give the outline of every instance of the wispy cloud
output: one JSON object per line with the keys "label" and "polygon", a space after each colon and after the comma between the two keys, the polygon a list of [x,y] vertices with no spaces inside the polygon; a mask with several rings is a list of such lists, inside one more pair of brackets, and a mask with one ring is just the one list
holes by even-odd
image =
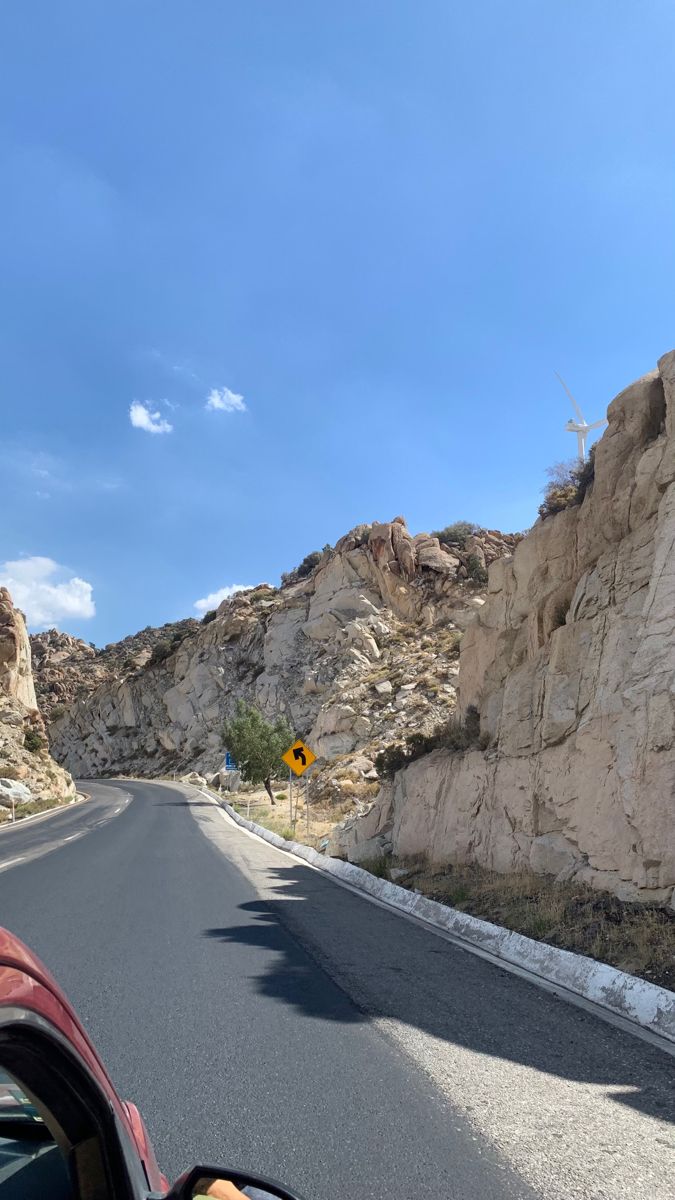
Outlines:
{"label": "wispy cloud", "polygon": [[68,577],[68,570],[50,558],[41,556],[32,556],[16,560],[0,563],[0,585],[8,588],[14,602],[26,615],[27,622],[30,628],[40,630],[59,624],[64,619],[90,619],[96,615],[92,584],[76,576]]}
{"label": "wispy cloud", "polygon": [[247,590],[252,585],[244,585],[233,584],[224,587],[195,602],[193,607],[200,615],[217,608],[222,601],[243,590]]}
{"label": "wispy cloud", "polygon": [[245,412],[247,409],[243,396],[235,393],[226,387],[219,388],[212,388],[208,395],[205,406],[207,410],[215,410],[229,412]]}
{"label": "wispy cloud", "polygon": [[65,495],[86,492],[90,493],[103,492],[108,493],[122,489],[125,481],[119,476],[107,473],[107,469],[100,472],[96,463],[88,468],[79,461],[76,465],[45,451],[32,449],[17,442],[9,442],[0,447],[0,474],[5,482],[11,481],[23,491],[45,498],[49,495],[61,498]]}
{"label": "wispy cloud", "polygon": [[158,410],[154,412],[140,402],[134,401],[129,407],[129,416],[132,426],[153,434],[163,434],[172,432],[173,426],[163,418]]}

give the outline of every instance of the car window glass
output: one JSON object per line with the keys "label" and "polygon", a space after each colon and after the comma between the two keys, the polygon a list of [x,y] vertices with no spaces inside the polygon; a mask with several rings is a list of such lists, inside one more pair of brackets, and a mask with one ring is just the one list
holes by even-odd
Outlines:
{"label": "car window glass", "polygon": [[4,1070],[0,1070],[0,1200],[71,1200],[76,1195],[71,1185],[66,1162],[42,1117],[16,1080]]}

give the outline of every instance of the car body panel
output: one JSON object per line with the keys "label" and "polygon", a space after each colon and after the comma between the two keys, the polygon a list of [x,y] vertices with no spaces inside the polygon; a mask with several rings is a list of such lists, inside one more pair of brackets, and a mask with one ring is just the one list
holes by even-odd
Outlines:
{"label": "car body panel", "polygon": [[136,1106],[120,1099],[93,1045],[64,993],[44,965],[22,942],[7,930],[0,928],[0,1008],[27,1010],[46,1020],[69,1044],[86,1066],[129,1136],[143,1166],[151,1190],[162,1192],[168,1191],[168,1182],[159,1169],[154,1152],[142,1118]]}

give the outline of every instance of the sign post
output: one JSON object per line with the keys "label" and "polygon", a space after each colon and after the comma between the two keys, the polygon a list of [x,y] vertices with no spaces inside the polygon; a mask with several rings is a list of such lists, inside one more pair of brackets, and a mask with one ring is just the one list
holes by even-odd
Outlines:
{"label": "sign post", "polygon": [[[316,755],[302,740],[298,739],[281,758],[289,768],[289,800],[291,825],[294,829],[293,810],[293,787],[292,778],[294,773],[298,778],[302,776],[305,772],[316,760]],[[309,817],[307,799],[307,787],[305,782],[305,802],[307,827],[309,827]],[[296,799],[296,820],[297,818],[297,797]]]}

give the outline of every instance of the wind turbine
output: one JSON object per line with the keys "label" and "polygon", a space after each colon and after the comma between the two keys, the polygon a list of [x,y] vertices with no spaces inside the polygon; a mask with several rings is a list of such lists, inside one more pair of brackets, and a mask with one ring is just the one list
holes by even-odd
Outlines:
{"label": "wind turbine", "polygon": [[572,403],[578,419],[577,421],[570,419],[565,426],[565,431],[576,433],[578,442],[578,457],[581,462],[586,461],[586,439],[589,431],[605,426],[609,422],[604,418],[591,424],[587,423],[577,403],[563,379],[558,373],[554,372]]}

